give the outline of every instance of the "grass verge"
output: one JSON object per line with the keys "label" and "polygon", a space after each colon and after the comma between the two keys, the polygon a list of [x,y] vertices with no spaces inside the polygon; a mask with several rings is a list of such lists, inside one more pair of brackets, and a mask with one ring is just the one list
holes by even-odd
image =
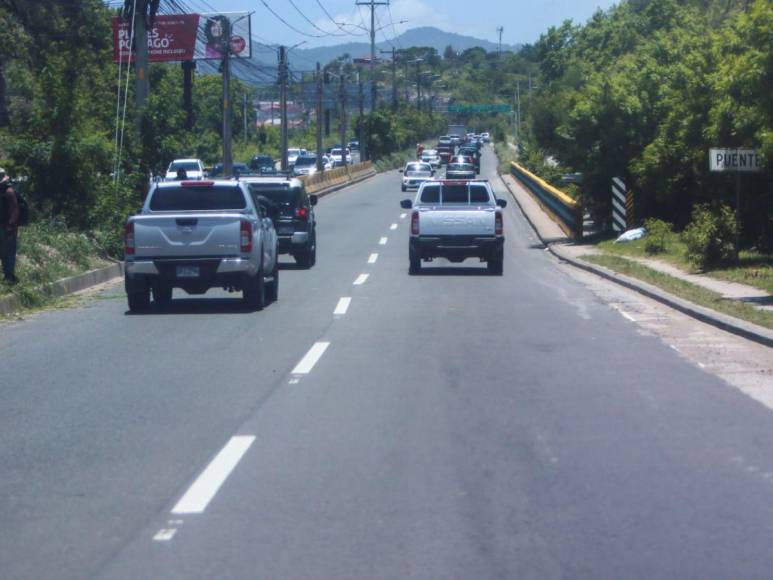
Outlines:
{"label": "grass verge", "polygon": [[678,233],[672,232],[665,237],[666,251],[658,254],[650,254],[645,251],[646,238],[623,244],[615,244],[613,240],[602,241],[598,244],[598,248],[609,254],[654,259],[666,262],[683,270],[690,273],[702,273],[718,279],[749,285],[773,294],[773,255],[752,251],[741,251],[738,263],[704,272],[698,271],[686,258],[686,246]]}
{"label": "grass verge", "polygon": [[71,231],[55,224],[35,223],[19,229],[16,273],[19,283],[12,286],[0,281],[0,296],[15,295],[24,308],[33,308],[42,306],[52,301],[50,289],[52,283],[64,278],[80,274],[93,269],[110,265],[96,241],[83,233]]}
{"label": "grass verge", "polygon": [[508,142],[504,141],[495,141],[494,146],[495,152],[498,159],[498,170],[499,174],[510,174],[510,163],[517,160],[517,152],[509,146]]}
{"label": "grass verge", "polygon": [[716,293],[682,280],[657,271],[618,255],[593,254],[580,256],[583,260],[602,266],[619,273],[644,281],[660,288],[673,295],[698,305],[753,323],[766,328],[773,329],[773,312],[760,310],[749,304],[726,299]]}

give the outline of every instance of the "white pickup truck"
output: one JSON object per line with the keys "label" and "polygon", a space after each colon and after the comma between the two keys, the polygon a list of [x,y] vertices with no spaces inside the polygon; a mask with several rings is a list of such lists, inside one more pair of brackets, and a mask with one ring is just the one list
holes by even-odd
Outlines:
{"label": "white pickup truck", "polygon": [[488,272],[497,275],[503,274],[504,237],[502,208],[506,206],[506,200],[497,199],[488,180],[431,180],[421,185],[413,202],[409,199],[401,201],[401,208],[412,209],[409,248],[409,274],[420,273],[422,261],[430,261],[441,256],[456,264],[471,257],[487,263]]}
{"label": "white pickup truck", "polygon": [[246,183],[234,180],[156,182],[151,188],[140,214],[130,217],[125,226],[125,284],[130,311],[140,311],[149,307],[151,291],[155,303],[162,307],[171,301],[173,287],[181,288],[189,294],[204,294],[209,288],[222,287],[229,291],[242,291],[245,303],[258,311],[278,297],[277,235],[270,214],[270,204],[250,191]]}

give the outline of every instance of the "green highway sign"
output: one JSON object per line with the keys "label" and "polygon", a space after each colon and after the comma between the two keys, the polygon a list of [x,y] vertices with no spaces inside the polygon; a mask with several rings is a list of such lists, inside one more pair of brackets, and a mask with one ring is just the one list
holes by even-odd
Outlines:
{"label": "green highway sign", "polygon": [[512,109],[511,105],[505,104],[449,104],[448,109],[449,112],[458,113],[511,113]]}

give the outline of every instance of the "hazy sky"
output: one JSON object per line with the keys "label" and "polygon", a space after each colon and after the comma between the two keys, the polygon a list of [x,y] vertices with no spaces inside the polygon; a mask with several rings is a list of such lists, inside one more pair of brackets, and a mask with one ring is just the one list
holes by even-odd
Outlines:
{"label": "hazy sky", "polygon": [[[551,26],[558,25],[567,18],[583,23],[599,8],[606,10],[618,2],[611,0],[556,0],[538,1],[516,0],[391,0],[391,8],[381,7],[376,10],[378,21],[376,27],[385,26],[377,35],[377,42],[392,38],[406,29],[422,26],[434,26],[448,31],[498,41],[497,27],[504,26],[502,41],[507,44],[532,43]],[[260,40],[290,45],[306,40],[306,47],[355,41],[369,41],[369,36],[362,36],[363,30],[356,27],[345,27],[344,31],[362,35],[328,36],[310,24],[293,6],[293,2],[314,25],[327,32],[343,34],[333,21],[369,26],[369,8],[361,7],[358,11],[353,0],[265,0],[266,4],[300,33],[285,25],[266,8],[263,0],[182,0],[190,7],[201,12],[210,11],[253,11],[252,21],[253,33]],[[333,20],[327,17],[321,5],[333,16]],[[399,20],[408,20],[400,25]],[[390,23],[395,22],[394,30]]]}

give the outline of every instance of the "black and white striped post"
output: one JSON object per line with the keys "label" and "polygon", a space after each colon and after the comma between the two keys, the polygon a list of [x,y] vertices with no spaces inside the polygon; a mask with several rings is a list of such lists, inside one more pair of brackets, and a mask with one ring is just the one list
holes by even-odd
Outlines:
{"label": "black and white striped post", "polygon": [[612,227],[615,232],[621,232],[626,230],[627,221],[626,202],[626,187],[622,179],[616,177],[612,179]]}

